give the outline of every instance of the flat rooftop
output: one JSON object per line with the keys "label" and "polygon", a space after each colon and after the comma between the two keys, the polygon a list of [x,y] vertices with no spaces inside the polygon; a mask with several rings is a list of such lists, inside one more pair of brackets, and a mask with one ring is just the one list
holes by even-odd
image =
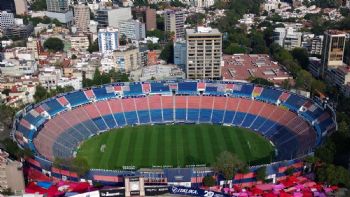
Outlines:
{"label": "flat rooftop", "polygon": [[232,55],[223,55],[224,66],[222,68],[222,74],[223,80],[249,81],[249,78],[254,77],[263,78],[268,80],[274,83],[278,84],[282,83],[286,79],[290,80],[292,77],[279,63],[275,62],[266,54],[236,54]]}

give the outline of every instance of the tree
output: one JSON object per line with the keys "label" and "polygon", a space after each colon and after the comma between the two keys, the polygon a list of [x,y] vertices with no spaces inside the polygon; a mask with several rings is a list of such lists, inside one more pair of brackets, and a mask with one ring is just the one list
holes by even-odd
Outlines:
{"label": "tree", "polygon": [[211,187],[215,185],[215,179],[211,176],[207,175],[209,176],[205,176],[203,179],[203,185],[207,187]]}
{"label": "tree", "polygon": [[188,23],[188,24],[196,26],[202,24],[206,16],[205,14],[201,13],[195,13],[191,15],[189,15],[186,19],[186,23]]}
{"label": "tree", "polygon": [[146,36],[149,37],[156,37],[160,39],[160,40],[164,40],[165,38],[165,32],[161,30],[157,29],[154,30],[150,31],[148,31],[146,32]]}
{"label": "tree", "polygon": [[262,85],[271,86],[275,85],[274,84],[274,83],[267,80],[268,79],[261,78],[255,77],[257,78],[252,78],[251,81],[251,83]]}
{"label": "tree", "polygon": [[348,170],[343,167],[339,166],[336,166],[332,164],[328,164],[322,166],[316,170],[316,177],[317,181],[324,182],[331,185],[337,185],[341,186],[350,187],[350,175],[348,171]]}
{"label": "tree", "polygon": [[284,174],[288,176],[292,175],[295,171],[295,168],[293,167],[289,167],[285,170]]}
{"label": "tree", "polygon": [[43,11],[47,9],[46,0],[34,0],[31,6],[31,9],[34,11]]}
{"label": "tree", "polygon": [[303,69],[307,69],[309,65],[309,61],[308,52],[307,53],[306,49],[302,48],[294,48],[292,51],[292,55],[294,59],[296,59],[299,64]]}
{"label": "tree", "polygon": [[71,59],[74,59],[72,60],[77,59],[77,57],[74,53],[71,57]]}
{"label": "tree", "polygon": [[36,104],[37,103],[50,97],[50,95],[46,88],[42,87],[44,86],[39,85],[37,87],[36,85],[36,90],[34,96],[33,96],[35,100]]}
{"label": "tree", "polygon": [[229,180],[233,179],[234,176],[243,165],[243,163],[235,156],[231,153],[227,151],[224,151],[218,156],[214,164],[213,163],[213,168],[216,173],[223,176],[226,179],[224,180]]}
{"label": "tree", "polygon": [[166,45],[161,52],[159,58],[167,62],[168,63],[173,63],[174,59],[173,52],[174,54],[173,42],[170,42],[166,44]]}
{"label": "tree", "polygon": [[245,47],[240,45],[236,43],[231,43],[230,45],[223,50],[225,54],[230,54],[243,53],[247,53],[247,51]]}
{"label": "tree", "polygon": [[77,172],[78,175],[81,176],[85,175],[89,170],[90,168],[88,163],[86,159],[85,158],[77,157],[75,159],[74,157],[72,164],[71,169],[76,172]]}
{"label": "tree", "polygon": [[93,42],[90,41],[89,44],[89,46],[87,50],[88,51],[91,53],[99,51],[98,39],[94,39],[96,40]]}
{"label": "tree", "polygon": [[267,167],[263,166],[259,168],[258,168],[256,172],[256,179],[259,181],[264,181],[266,177],[266,168]]}
{"label": "tree", "polygon": [[63,51],[64,47],[64,44],[62,40],[58,38],[52,37],[50,38],[48,38],[44,43],[44,48],[54,52],[61,51]]}
{"label": "tree", "polygon": [[336,148],[335,144],[334,143],[331,139],[328,139],[321,147],[316,150],[316,157],[320,158],[323,162],[330,163],[332,163],[334,160],[334,156]]}
{"label": "tree", "polygon": [[9,138],[7,138],[2,141],[1,140],[1,145],[2,143],[6,152],[7,152],[12,156],[18,160],[19,160],[24,157],[33,157],[33,153],[28,149],[27,148],[23,149],[19,148],[17,144]]}
{"label": "tree", "polygon": [[119,43],[121,45],[126,45],[128,42],[128,40],[125,34],[122,34],[120,38]]}

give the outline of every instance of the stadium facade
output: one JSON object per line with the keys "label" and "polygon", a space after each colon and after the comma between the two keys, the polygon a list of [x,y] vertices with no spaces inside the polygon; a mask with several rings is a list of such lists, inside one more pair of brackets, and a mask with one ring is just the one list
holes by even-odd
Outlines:
{"label": "stadium facade", "polygon": [[[145,184],[168,184],[181,183],[186,186],[201,182],[203,177],[212,173],[211,168],[200,166],[191,166],[187,168],[158,168],[114,170],[92,169],[83,177],[79,177],[76,173],[63,169],[58,169],[53,166],[54,157],[69,158],[74,156],[79,145],[83,141],[109,129],[148,124],[163,124],[186,123],[197,124],[204,123],[243,127],[259,133],[272,142],[275,146],[277,154],[275,162],[267,165],[267,173],[270,178],[275,179],[284,176],[283,172],[289,165],[298,170],[302,170],[302,165],[298,159],[313,152],[314,148],[321,144],[325,136],[337,129],[334,111],[328,104],[318,99],[312,100],[279,88],[259,86],[254,84],[222,81],[211,81],[186,80],[178,81],[128,82],[113,83],[58,95],[37,104],[30,105],[17,113],[14,123],[13,137],[20,147],[30,149],[35,155],[35,159],[28,159],[28,162],[33,168],[57,178],[77,181],[81,179],[94,181],[109,185],[119,185],[123,183],[123,176],[140,176],[145,177]],[[234,183],[250,183],[255,181],[253,171],[259,167],[251,167],[252,172],[249,176],[235,177]]]}

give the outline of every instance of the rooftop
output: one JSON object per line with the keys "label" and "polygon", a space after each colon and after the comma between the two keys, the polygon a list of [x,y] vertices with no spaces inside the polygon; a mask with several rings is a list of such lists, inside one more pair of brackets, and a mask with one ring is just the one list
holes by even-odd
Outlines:
{"label": "rooftop", "polygon": [[209,27],[198,27],[195,29],[186,29],[186,34],[221,34],[221,32],[217,29],[216,29]]}
{"label": "rooftop", "polygon": [[222,68],[222,75],[224,80],[228,80],[247,81],[252,77],[264,78],[270,81],[278,84],[287,79],[292,79],[288,72],[285,71],[278,63],[273,61],[267,54],[235,54],[233,55],[223,55],[224,66]]}

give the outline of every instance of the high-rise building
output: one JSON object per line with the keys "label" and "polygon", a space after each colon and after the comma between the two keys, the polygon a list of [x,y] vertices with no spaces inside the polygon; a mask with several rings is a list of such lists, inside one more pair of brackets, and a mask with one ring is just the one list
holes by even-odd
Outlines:
{"label": "high-rise building", "polygon": [[46,14],[49,18],[56,19],[60,22],[68,26],[71,26],[73,22],[73,13],[70,9],[69,11],[69,5],[68,0],[46,0],[47,6],[47,12]]}
{"label": "high-rise building", "polygon": [[144,6],[142,7],[136,7],[132,9],[133,18],[138,20],[146,24],[146,29],[147,31],[151,31],[157,28],[156,23],[156,10],[154,9],[149,8],[149,7]]}
{"label": "high-rise building", "polygon": [[319,36],[317,36],[311,39],[311,43],[310,54],[317,55],[321,55],[322,53],[323,40],[323,36],[321,35]]}
{"label": "high-rise building", "polygon": [[0,10],[5,11],[6,11],[10,12],[15,13],[16,10],[14,0],[0,0]]}
{"label": "high-rise building", "polygon": [[185,21],[184,12],[180,10],[165,10],[164,13],[164,23],[165,31],[167,32],[174,33],[174,38],[176,39],[183,38],[185,34],[184,23]]}
{"label": "high-rise building", "polygon": [[14,14],[12,13],[8,13],[7,11],[4,11],[0,12],[0,28],[5,28],[13,26],[15,23]]}
{"label": "high-rise building", "polygon": [[98,36],[99,51],[103,53],[108,53],[112,52],[117,49],[118,49],[119,45],[119,41],[118,37],[119,33],[117,28],[112,27],[108,27],[104,29],[99,29]]}
{"label": "high-rise building", "polygon": [[346,35],[344,32],[337,30],[326,30],[324,34],[322,57],[321,62],[322,60],[322,66],[323,74],[327,68],[336,68],[343,65],[344,52],[345,46]]}
{"label": "high-rise building", "polygon": [[97,10],[95,19],[98,23],[98,28],[105,28],[109,26],[112,27],[118,28],[119,23],[122,21],[128,20],[132,19],[131,8],[129,7],[119,7],[121,8],[116,8],[114,9],[108,8]]}
{"label": "high-rise building", "polygon": [[184,67],[186,64],[186,41],[182,40],[180,41],[174,42],[174,64]]}
{"label": "high-rise building", "polygon": [[16,14],[18,15],[23,15],[27,14],[28,11],[27,0],[15,0],[15,2],[14,0],[15,4]]}
{"label": "high-rise building", "polygon": [[78,32],[87,32],[89,27],[90,17],[90,10],[88,6],[83,4],[79,4],[74,6],[74,22]]}
{"label": "high-rise building", "polygon": [[144,38],[145,38],[145,24],[137,20],[127,20],[125,21],[121,21],[119,24],[119,29],[120,35],[124,35],[128,38],[132,40],[140,40]]}
{"label": "high-rise building", "polygon": [[69,9],[69,7],[68,0],[46,0],[47,7],[47,11],[49,12],[53,12],[64,13],[68,11]]}
{"label": "high-rise building", "polygon": [[186,54],[187,63],[186,68],[187,78],[192,79],[221,79],[221,71],[222,49],[222,35],[218,29],[214,29],[207,27],[198,27],[195,29],[187,29],[186,32],[187,56]]}

